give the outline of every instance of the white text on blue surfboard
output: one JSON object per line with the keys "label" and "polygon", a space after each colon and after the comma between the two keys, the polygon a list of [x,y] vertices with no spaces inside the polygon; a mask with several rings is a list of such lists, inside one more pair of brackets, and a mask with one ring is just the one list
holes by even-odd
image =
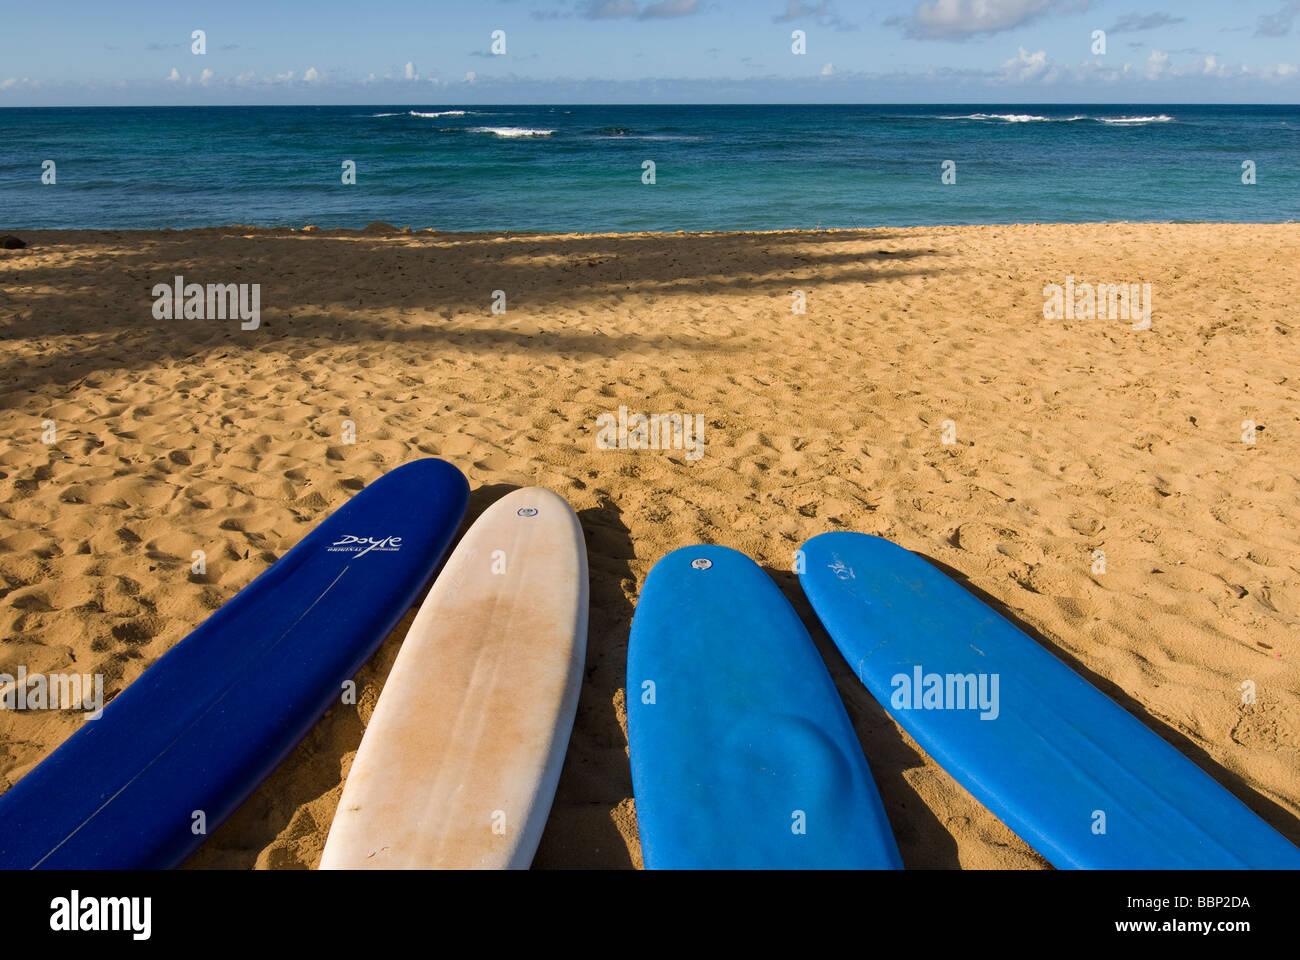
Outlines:
{"label": "white text on blue surfboard", "polygon": [[343,552],[350,553],[355,557],[360,557],[373,551],[384,552],[395,552],[400,550],[402,538],[398,536],[389,536],[378,538],[345,535],[326,548],[330,552]]}

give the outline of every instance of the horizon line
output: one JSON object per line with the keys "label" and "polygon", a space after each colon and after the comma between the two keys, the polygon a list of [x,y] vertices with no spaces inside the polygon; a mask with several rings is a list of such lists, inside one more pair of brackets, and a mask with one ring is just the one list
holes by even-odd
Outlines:
{"label": "horizon line", "polygon": [[1197,107],[1232,106],[1285,107],[1300,107],[1300,102],[1230,101],[1066,100],[1039,101],[991,100],[812,101],[714,102],[626,101],[580,102],[514,102],[472,103],[465,101],[444,101],[413,100],[409,101],[378,101],[362,103],[237,103],[173,104],[149,103],[121,104],[82,104],[2,105],[0,110],[48,109],[217,109],[230,107],[253,108],[426,106],[459,107],[858,107],[883,106],[1134,106]]}

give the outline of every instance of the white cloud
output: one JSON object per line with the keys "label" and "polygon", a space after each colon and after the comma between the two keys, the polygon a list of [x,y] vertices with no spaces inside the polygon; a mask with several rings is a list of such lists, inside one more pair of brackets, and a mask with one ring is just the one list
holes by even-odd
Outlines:
{"label": "white cloud", "polygon": [[1007,60],[1001,66],[1002,79],[1020,83],[1037,80],[1052,82],[1058,75],[1056,69],[1048,64],[1044,49],[1031,54],[1023,47],[1019,47],[1017,56]]}
{"label": "white cloud", "polygon": [[303,81],[307,83],[313,83],[321,79],[321,76],[314,66],[307,69],[303,76]]}
{"label": "white cloud", "polygon": [[820,72],[822,76],[831,76],[836,72],[832,62],[828,62],[822,67]]}
{"label": "white cloud", "polygon": [[1089,0],[982,0],[925,0],[917,5],[910,17],[892,17],[884,21],[886,25],[903,27],[906,33],[913,38],[959,40],[982,34],[992,34],[1020,27],[1048,13],[1056,11],[1068,12],[1087,8]]}
{"label": "white cloud", "polygon": [[170,72],[167,78],[167,82],[172,83],[176,83],[181,81],[181,77],[177,68],[173,67]]}
{"label": "white cloud", "polygon": [[412,61],[408,61],[404,67],[404,73],[405,79],[414,81],[419,79],[419,74],[415,65]]}
{"label": "white cloud", "polygon": [[1227,64],[1220,64],[1214,55],[1210,55],[1205,58],[1202,71],[1206,75],[1225,77],[1229,75],[1230,71]]}
{"label": "white cloud", "polygon": [[212,70],[206,67],[201,73],[199,79],[200,85],[207,86],[211,80],[214,74]]}
{"label": "white cloud", "polygon": [[1152,79],[1158,79],[1168,70],[1169,55],[1159,50],[1152,50],[1149,58],[1146,72],[1148,77]]}
{"label": "white cloud", "polygon": [[1284,78],[1293,77],[1300,73],[1300,67],[1286,62],[1282,62],[1273,67],[1253,68],[1244,66],[1240,69],[1242,74],[1267,80],[1279,80]]}
{"label": "white cloud", "polygon": [[476,73],[472,71],[465,73],[464,82],[473,84],[476,80]]}

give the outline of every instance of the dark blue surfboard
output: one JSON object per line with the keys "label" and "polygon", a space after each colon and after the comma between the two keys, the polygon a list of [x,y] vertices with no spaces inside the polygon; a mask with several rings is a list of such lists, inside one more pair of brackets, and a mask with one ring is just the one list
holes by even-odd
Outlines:
{"label": "dark blue surfboard", "polygon": [[750,558],[722,546],[694,546],[671,552],[653,567],[640,594],[631,629],[628,660],[628,727],[632,775],[643,860],[646,868],[900,868],[901,863],[892,832],[857,738],[828,671],[801,621],[772,580]]}
{"label": "dark blue surfboard", "polygon": [[0,868],[169,868],[177,865],[206,839],[193,828],[201,810],[210,834],[292,750],[327,708],[339,701],[342,683],[354,674],[404,615],[428,580],[455,533],[468,503],[468,485],[459,470],[442,460],[426,459],[400,466],[361,491],[172,649],[0,798]]}
{"label": "dark blue surfboard", "polygon": [[1191,761],[1019,629],[923,559],[884,539],[839,531],[814,537],[803,545],[802,587],[832,638],[872,694],[929,755],[1034,849],[1059,868],[1300,868],[1300,851]]}

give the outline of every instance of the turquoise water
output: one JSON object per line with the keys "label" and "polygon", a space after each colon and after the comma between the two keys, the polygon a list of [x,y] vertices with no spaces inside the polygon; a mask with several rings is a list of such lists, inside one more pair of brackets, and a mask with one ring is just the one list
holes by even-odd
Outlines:
{"label": "turquoise water", "polygon": [[[1021,105],[810,106],[653,106],[41,108],[0,110],[0,229],[197,227],[225,224],[360,227],[377,220],[420,229],[566,231],[719,230],[978,223],[1117,221],[1295,221],[1300,213],[1300,106]],[[57,183],[41,184],[42,160],[55,160]],[[356,161],[356,185],[341,183],[343,160]],[[1244,160],[1256,163],[1256,185],[1242,185]],[[956,163],[956,184],[941,183],[941,164]],[[655,163],[655,184],[641,182],[646,160]]]}

